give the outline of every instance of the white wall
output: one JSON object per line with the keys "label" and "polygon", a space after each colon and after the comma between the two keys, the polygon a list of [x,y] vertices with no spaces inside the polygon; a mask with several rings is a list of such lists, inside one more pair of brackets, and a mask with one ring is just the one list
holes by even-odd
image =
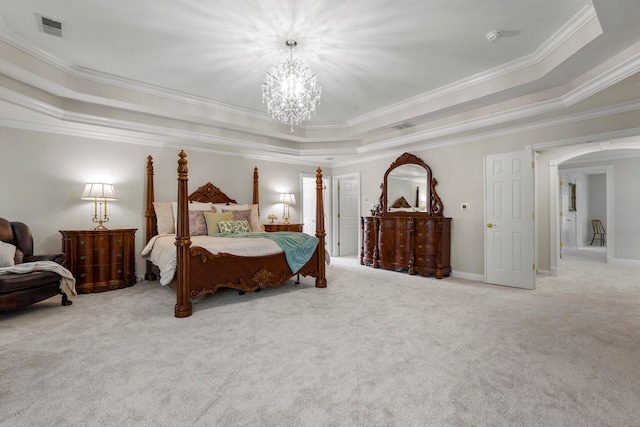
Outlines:
{"label": "white wall", "polygon": [[[121,143],[0,127],[0,150],[3,159],[0,176],[3,187],[0,203],[0,216],[12,221],[22,221],[32,229],[36,253],[56,253],[61,251],[61,237],[59,230],[89,229],[94,226],[91,220],[93,203],[79,199],[86,182],[93,181],[114,183],[118,200],[108,204],[110,221],[105,225],[109,228],[130,227],[136,228],[136,253],[140,253],[144,245],[145,227],[145,198],[146,159],[149,154],[154,158],[156,201],[174,201],[177,197],[177,163],[179,150]],[[209,181],[240,203],[250,203],[252,199],[253,167],[259,167],[261,220],[267,223],[267,217],[271,212],[281,218],[283,206],[277,203],[279,192],[293,192],[300,201],[300,173],[315,173],[315,167],[279,163],[187,151],[190,192]],[[299,222],[301,205],[291,207],[291,222]],[[144,263],[138,255],[136,276],[144,275]],[[325,206],[328,210],[331,202],[326,200]]]}
{"label": "white wall", "polygon": [[[587,219],[590,225],[592,220],[599,219],[606,230],[607,228],[606,201],[607,197],[606,192],[606,174],[593,174],[588,176],[588,188],[589,192],[588,201],[588,217]],[[620,188],[627,187],[623,183],[619,183]],[[589,237],[593,237],[592,229]]]}
{"label": "white wall", "polygon": [[[144,188],[146,156],[150,154],[154,157],[156,200],[175,200],[178,149],[146,146],[0,127],[0,143],[4,161],[0,174],[4,186],[0,204],[0,217],[26,222],[34,231],[36,248],[40,252],[58,252],[61,247],[60,229],[85,229],[91,227],[91,203],[79,199],[85,183],[92,180],[110,181],[115,185],[119,201],[110,204],[111,227],[138,227],[136,250],[141,251],[144,235]],[[521,150],[545,136],[544,132],[533,131],[523,134],[464,144],[409,150],[429,164],[438,183],[436,190],[444,204],[444,215],[452,218],[452,266],[454,273],[481,279],[484,271],[484,157],[488,154]],[[252,170],[255,165],[260,169],[260,191],[262,221],[271,213],[281,216],[283,208],[276,202],[279,192],[292,191],[300,201],[300,173],[315,174],[315,167],[216,155],[188,150],[191,189],[210,181],[241,203],[251,201]],[[637,193],[640,169],[637,163],[618,161],[615,165],[615,235],[622,243],[615,248],[615,258],[640,260],[640,233],[636,219],[640,203]],[[576,146],[542,151],[536,162],[537,189],[536,230],[539,269],[546,270],[551,264],[550,241],[549,160],[576,150]],[[369,212],[365,199],[374,200],[380,196],[380,186],[386,169],[402,152],[382,158],[326,170],[325,175],[343,175],[361,173],[361,212]],[[291,208],[292,221],[299,221],[301,204]],[[470,211],[460,211],[460,203],[469,203]],[[138,261],[137,275],[142,275],[144,263]],[[325,208],[330,212],[329,201],[325,201]]]}

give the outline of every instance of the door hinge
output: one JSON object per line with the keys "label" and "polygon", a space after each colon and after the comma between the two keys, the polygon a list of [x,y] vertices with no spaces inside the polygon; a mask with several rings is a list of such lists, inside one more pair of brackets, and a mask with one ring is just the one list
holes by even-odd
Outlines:
{"label": "door hinge", "polygon": [[563,243],[561,241],[560,243],[560,247],[562,248],[563,247]]}
{"label": "door hinge", "polygon": [[535,213],[536,212],[532,213],[532,219],[535,219]]}
{"label": "door hinge", "polygon": [[560,216],[563,217],[563,212],[560,212]]}
{"label": "door hinge", "polygon": [[534,167],[535,169],[535,163],[533,160],[531,164],[533,170]]}
{"label": "door hinge", "polygon": [[340,218],[340,213],[338,213],[337,216],[337,218]]}
{"label": "door hinge", "polygon": [[532,264],[532,270],[535,271],[535,264],[536,263]]}
{"label": "door hinge", "polygon": [[337,246],[340,246],[340,242],[337,242]]}
{"label": "door hinge", "polygon": [[340,190],[340,186],[338,183],[337,189]]}
{"label": "door hinge", "polygon": [[561,180],[559,183],[560,187],[562,187],[563,183]]}

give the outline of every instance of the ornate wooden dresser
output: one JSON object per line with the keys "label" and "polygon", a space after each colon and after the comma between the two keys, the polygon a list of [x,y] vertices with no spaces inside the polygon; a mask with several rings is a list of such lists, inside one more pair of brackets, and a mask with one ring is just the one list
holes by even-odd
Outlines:
{"label": "ornate wooden dresser", "polygon": [[[443,217],[443,206],[435,190],[436,180],[432,178],[431,170],[422,160],[406,152],[392,164],[385,174],[380,201],[372,216],[361,218],[361,246],[360,263],[378,268],[399,271],[407,270],[409,274],[433,275],[440,279],[451,274],[450,258],[451,218]],[[415,203],[409,206],[407,200],[411,200],[415,190]]]}
{"label": "ornate wooden dresser", "polygon": [[76,289],[79,294],[84,293],[100,292],[132,286],[136,283],[135,268],[135,235],[136,229],[113,229],[111,230],[61,230],[63,252],[67,255],[69,268],[76,280]]}

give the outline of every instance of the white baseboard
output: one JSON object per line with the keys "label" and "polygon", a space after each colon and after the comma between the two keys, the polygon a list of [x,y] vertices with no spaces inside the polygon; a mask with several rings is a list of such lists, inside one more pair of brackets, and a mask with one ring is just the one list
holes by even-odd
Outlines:
{"label": "white baseboard", "polygon": [[638,267],[640,267],[640,260],[619,259],[613,258],[608,260],[608,262],[613,264],[620,265]]}
{"label": "white baseboard", "polygon": [[480,274],[476,274],[457,271],[452,271],[450,275],[453,277],[459,278],[476,281],[483,282],[484,282],[484,276]]}

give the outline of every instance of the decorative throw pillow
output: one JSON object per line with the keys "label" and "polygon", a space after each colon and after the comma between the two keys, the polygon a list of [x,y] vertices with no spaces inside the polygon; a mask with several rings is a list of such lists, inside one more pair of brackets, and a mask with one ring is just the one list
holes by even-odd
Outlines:
{"label": "decorative throw pillow", "polygon": [[153,202],[154,210],[156,215],[157,223],[158,234],[175,234],[175,224],[173,212],[172,207],[172,202]]}
{"label": "decorative throw pillow", "polygon": [[219,221],[218,224],[221,233],[226,234],[231,234],[248,233],[252,231],[247,220],[242,220],[240,221]]}
{"label": "decorative throw pillow", "polygon": [[7,267],[15,265],[16,246],[11,244],[0,241],[0,267]]}
{"label": "decorative throw pillow", "polygon": [[[246,210],[250,213],[249,214],[248,218],[234,218],[235,220],[247,219],[253,232],[265,231],[259,219],[258,204],[232,205],[225,205],[221,206],[213,204],[218,210],[223,212],[229,210],[242,212]],[[240,208],[244,206],[244,209]]]}
{"label": "decorative throw pillow", "polygon": [[230,211],[222,208],[222,212],[231,212],[233,216],[233,220],[240,221],[244,220],[248,222],[251,227],[250,221],[251,211],[249,210],[232,210]]}
{"label": "decorative throw pillow", "polygon": [[[213,211],[213,203],[191,202],[188,205],[188,211]],[[177,212],[178,214],[177,202],[171,202],[172,212],[174,224],[174,228],[177,232]]]}
{"label": "decorative throw pillow", "polygon": [[207,235],[207,224],[204,215],[204,211],[189,211],[189,232],[191,236]]}
{"label": "decorative throw pillow", "polygon": [[207,231],[210,236],[216,235],[220,233],[218,225],[218,221],[233,221],[233,213],[230,211],[223,213],[217,212],[213,212],[205,211],[204,215],[207,226]]}

